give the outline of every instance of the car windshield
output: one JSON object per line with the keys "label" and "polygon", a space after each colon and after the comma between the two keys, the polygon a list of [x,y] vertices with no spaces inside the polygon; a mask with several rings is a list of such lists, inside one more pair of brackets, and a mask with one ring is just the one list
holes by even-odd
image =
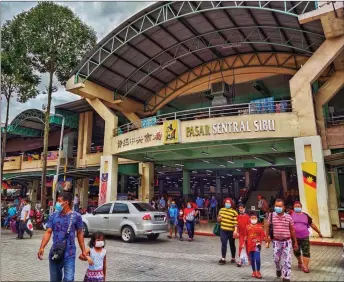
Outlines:
{"label": "car windshield", "polygon": [[156,211],[152,206],[146,203],[133,203],[133,204],[137,210],[141,212],[152,211]]}

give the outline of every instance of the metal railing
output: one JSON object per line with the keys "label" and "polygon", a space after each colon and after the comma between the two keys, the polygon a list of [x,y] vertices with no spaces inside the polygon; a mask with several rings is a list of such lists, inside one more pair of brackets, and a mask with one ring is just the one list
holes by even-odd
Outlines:
{"label": "metal railing", "polygon": [[[284,100],[280,101],[273,101],[254,103],[245,103],[210,107],[187,110],[165,114],[154,116],[154,124],[149,124],[152,126],[161,124],[165,121],[170,120],[175,120],[177,119],[182,121],[202,119],[219,117],[230,116],[235,116],[253,114],[279,113],[288,112],[292,112],[291,100]],[[119,135],[141,128],[142,120],[136,122],[127,124],[120,126],[113,131],[115,136]]]}
{"label": "metal railing", "polygon": [[337,116],[332,116],[326,119],[326,123],[328,127],[331,126],[335,125],[344,124],[344,115],[339,115]]}

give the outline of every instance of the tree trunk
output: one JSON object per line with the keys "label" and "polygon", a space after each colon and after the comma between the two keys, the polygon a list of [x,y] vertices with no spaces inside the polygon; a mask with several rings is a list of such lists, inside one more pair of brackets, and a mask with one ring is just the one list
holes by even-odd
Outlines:
{"label": "tree trunk", "polygon": [[[10,100],[11,95],[10,94],[8,98],[6,97],[7,102],[6,113],[4,129],[4,131],[2,139],[2,143],[1,158],[1,188],[2,190],[2,185],[4,166],[4,159],[6,154],[7,130],[8,122],[9,118],[9,114]],[[4,190],[4,195],[8,192]]]}
{"label": "tree trunk", "polygon": [[47,158],[48,146],[49,136],[50,124],[49,126],[50,112],[51,104],[53,88],[52,86],[53,82],[53,72],[50,72],[48,91],[48,99],[47,108],[45,114],[44,138],[43,152],[42,155],[42,169],[41,190],[41,199],[42,209],[46,211],[46,183],[47,163]]}

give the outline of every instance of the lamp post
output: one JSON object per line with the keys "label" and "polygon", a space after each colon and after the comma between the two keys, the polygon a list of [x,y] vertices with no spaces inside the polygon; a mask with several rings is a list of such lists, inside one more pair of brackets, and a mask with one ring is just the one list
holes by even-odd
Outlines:
{"label": "lamp post", "polygon": [[64,126],[65,120],[64,116],[60,114],[54,114],[53,116],[61,117],[62,118],[62,122],[61,129],[59,146],[58,157],[56,171],[56,175],[54,176],[53,185],[53,189],[52,193],[53,199],[53,204],[50,210],[50,214],[52,214],[55,206],[56,200],[56,191],[55,191],[58,180],[60,166],[61,156],[61,151],[63,139]]}

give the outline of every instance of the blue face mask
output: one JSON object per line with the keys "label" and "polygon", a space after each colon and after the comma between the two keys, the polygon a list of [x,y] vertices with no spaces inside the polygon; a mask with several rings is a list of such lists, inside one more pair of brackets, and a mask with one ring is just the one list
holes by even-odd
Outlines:
{"label": "blue face mask", "polygon": [[302,210],[302,208],[296,207],[294,209],[295,212],[300,213]]}
{"label": "blue face mask", "polygon": [[62,204],[57,202],[55,205],[55,209],[57,212],[61,212],[63,209]]}
{"label": "blue face mask", "polygon": [[175,208],[176,205],[175,204],[171,204],[171,208]]}
{"label": "blue face mask", "polygon": [[187,208],[191,208],[191,205],[189,204],[188,203]]}
{"label": "blue face mask", "polygon": [[283,212],[283,208],[281,207],[274,207],[275,212],[278,213],[282,213]]}
{"label": "blue face mask", "polygon": [[231,208],[231,204],[226,203],[225,206],[225,208],[230,209]]}

